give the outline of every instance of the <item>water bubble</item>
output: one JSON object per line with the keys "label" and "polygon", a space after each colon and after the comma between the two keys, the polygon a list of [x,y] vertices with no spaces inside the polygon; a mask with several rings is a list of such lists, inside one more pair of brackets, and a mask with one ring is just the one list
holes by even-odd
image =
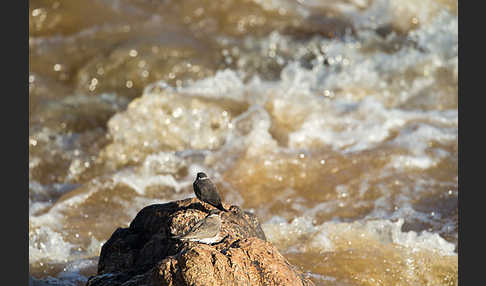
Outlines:
{"label": "water bubble", "polygon": [[144,60],[142,60],[138,62],[137,66],[140,68],[144,68],[146,65],[146,61]]}
{"label": "water bubble", "polygon": [[136,57],[138,54],[137,50],[133,49],[129,51],[129,55],[132,57]]}
{"label": "water bubble", "polygon": [[172,116],[175,118],[177,118],[181,116],[183,112],[182,108],[178,107],[180,108],[176,108],[172,113]]}
{"label": "water bubble", "polygon": [[32,16],[35,17],[40,15],[43,11],[43,9],[39,8],[32,10]]}
{"label": "water bubble", "polygon": [[89,87],[88,87],[90,91],[94,91],[95,90],[98,83],[98,79],[96,78],[92,78],[90,82]]}

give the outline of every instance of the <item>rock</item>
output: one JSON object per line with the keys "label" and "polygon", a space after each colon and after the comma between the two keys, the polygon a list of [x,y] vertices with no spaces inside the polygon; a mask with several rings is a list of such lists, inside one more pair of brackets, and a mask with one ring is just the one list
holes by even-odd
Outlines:
{"label": "rock", "polygon": [[214,247],[204,244],[198,244],[172,257],[166,258],[153,269],[152,276],[153,285],[268,285],[313,285],[291,266],[272,244],[255,237],[239,239],[230,244],[223,247]]}
{"label": "rock", "polygon": [[237,206],[222,205],[230,211],[221,213],[222,224],[220,233],[224,239],[219,243],[211,245],[195,242],[183,242],[170,236],[183,234],[190,230],[192,226],[205,217],[213,207],[194,198],[163,204],[156,204],[145,207],[136,216],[128,228],[118,228],[102,247],[98,265],[97,275],[89,278],[87,286],[116,285],[279,285],[313,285],[302,273],[290,265],[287,261],[270,242],[266,241],[265,235],[257,219],[253,214],[243,211]]}

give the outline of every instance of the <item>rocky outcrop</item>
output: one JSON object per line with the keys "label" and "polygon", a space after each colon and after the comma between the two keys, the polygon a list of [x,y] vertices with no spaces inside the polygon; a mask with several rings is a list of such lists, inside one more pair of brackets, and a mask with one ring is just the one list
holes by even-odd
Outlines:
{"label": "rocky outcrop", "polygon": [[139,212],[128,228],[118,228],[103,246],[100,255],[97,274],[88,280],[87,286],[116,285],[237,285],[312,285],[310,281],[303,277],[302,273],[289,264],[286,260],[271,243],[266,241],[265,235],[256,217],[236,206],[222,205],[229,211],[221,213],[221,237],[225,238],[220,242],[212,245],[196,242],[176,240],[170,237],[186,233],[200,220],[205,218],[213,207],[193,198],[169,203],[147,206]]}

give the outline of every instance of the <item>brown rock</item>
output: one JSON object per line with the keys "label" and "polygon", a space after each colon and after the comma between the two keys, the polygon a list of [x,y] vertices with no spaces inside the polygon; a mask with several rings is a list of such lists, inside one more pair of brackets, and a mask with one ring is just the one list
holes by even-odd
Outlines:
{"label": "brown rock", "polygon": [[152,285],[243,285],[312,285],[309,281],[305,280],[299,272],[294,269],[272,244],[255,237],[235,241],[231,244],[223,247],[214,247],[203,244],[198,244],[174,256],[166,258],[153,269],[152,276]]}
{"label": "brown rock", "polygon": [[128,228],[118,228],[103,246],[100,255],[97,274],[88,280],[87,286],[114,285],[269,285],[311,285],[311,282],[305,279],[300,271],[291,266],[272,244],[267,242],[263,231],[255,216],[235,206],[222,205],[230,211],[221,213],[221,236],[226,238],[219,243],[212,245],[195,242],[183,242],[170,236],[186,233],[195,224],[206,216],[213,207],[194,198],[167,203],[147,206],[139,212]]}

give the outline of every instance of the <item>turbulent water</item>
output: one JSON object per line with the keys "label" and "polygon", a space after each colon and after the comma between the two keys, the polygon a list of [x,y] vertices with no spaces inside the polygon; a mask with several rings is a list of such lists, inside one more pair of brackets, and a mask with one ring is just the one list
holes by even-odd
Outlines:
{"label": "turbulent water", "polygon": [[30,70],[29,77],[29,270],[34,279],[58,285],[84,285],[88,277],[95,274],[101,246],[117,227],[126,227],[143,206],[195,196],[191,187],[197,171],[205,171],[216,183],[225,202],[239,205],[257,215],[268,238],[290,262],[300,268],[317,285],[458,285],[458,3],[450,0],[296,0],[182,0],[116,0],[56,1],[30,0],[29,21]]}

